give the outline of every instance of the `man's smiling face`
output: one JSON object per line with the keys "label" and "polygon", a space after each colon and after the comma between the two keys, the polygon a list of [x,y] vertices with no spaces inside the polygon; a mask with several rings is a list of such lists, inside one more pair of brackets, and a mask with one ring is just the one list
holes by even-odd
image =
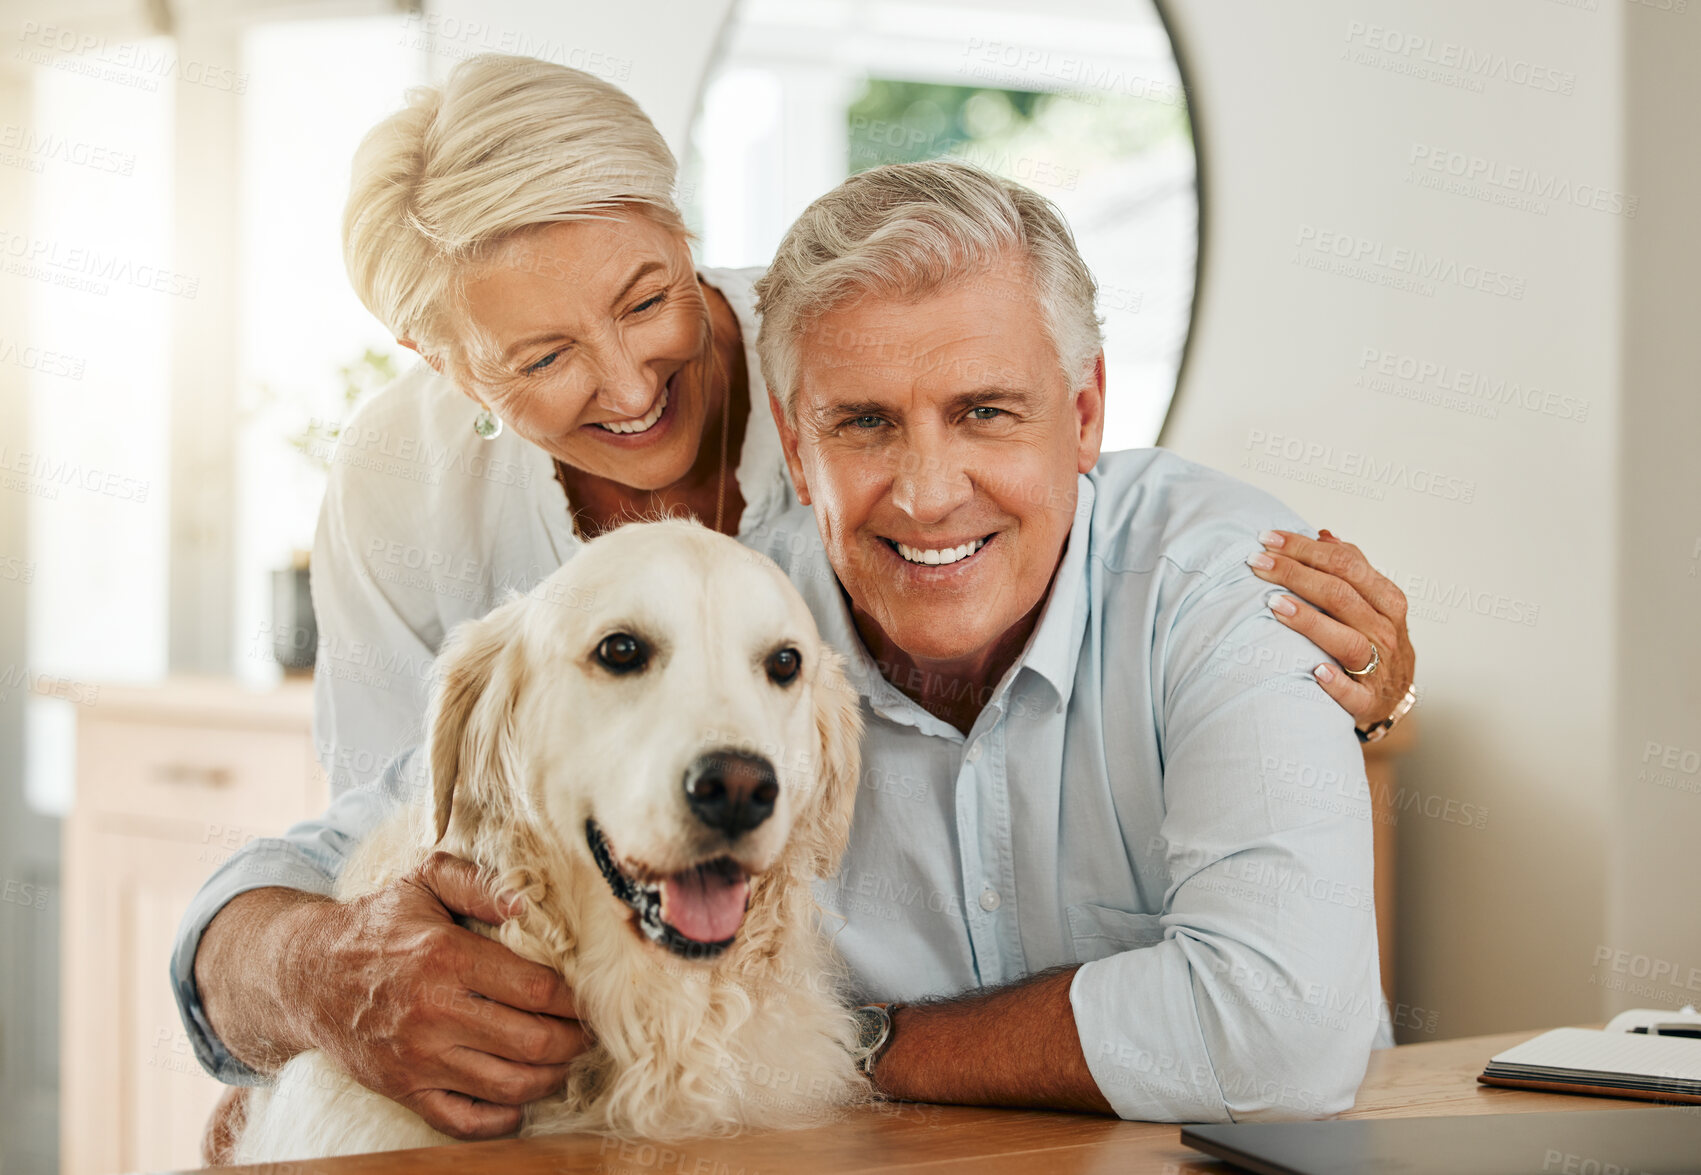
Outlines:
{"label": "man's smiling face", "polygon": [[913,661],[977,680],[1015,656],[1032,626],[1070,531],[1077,497],[1076,476],[1095,464],[1102,434],[1103,362],[1074,389],[1065,380],[1024,265],[1009,258],[916,300],[894,301],[869,294],[821,315],[800,337],[793,417],[780,428],[799,497],[812,504],[829,558],[851,599],[865,639],[878,656],[881,635]]}

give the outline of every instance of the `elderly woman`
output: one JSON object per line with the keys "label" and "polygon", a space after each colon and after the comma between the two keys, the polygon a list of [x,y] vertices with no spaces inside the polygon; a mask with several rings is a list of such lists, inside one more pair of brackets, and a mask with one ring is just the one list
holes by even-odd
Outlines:
{"label": "elderly woman", "polygon": [[[584,1038],[558,976],[454,925],[456,915],[501,922],[505,896],[485,893],[469,864],[440,856],[402,883],[355,903],[329,901],[335,863],[424,768],[417,756],[433,657],[451,627],[489,611],[510,589],[531,590],[591,536],[631,519],[684,510],[729,535],[752,537],[796,503],[756,355],[751,272],[696,270],[672,195],[674,159],[631,98],[587,74],[526,59],[486,56],[463,62],[440,89],[424,89],[370,134],[357,158],[345,225],[345,253],[353,284],[370,310],[425,361],[363,407],[340,439],[314,551],[314,599],[323,635],[316,681],[316,740],[336,798],[323,818],[246,847],[209,880],[186,915],[173,958],[176,993],[203,1065],[227,1083],[252,1083],[304,1048],[324,1048],[355,1077],[455,1137],[490,1137],[516,1128],[522,1104],[556,1090]],[[1261,576],[1325,607],[1328,614],[1277,595],[1273,611],[1362,680],[1325,667],[1318,679],[1369,736],[1393,715],[1412,678],[1402,595],[1346,543],[1288,533],[1271,535]]]}

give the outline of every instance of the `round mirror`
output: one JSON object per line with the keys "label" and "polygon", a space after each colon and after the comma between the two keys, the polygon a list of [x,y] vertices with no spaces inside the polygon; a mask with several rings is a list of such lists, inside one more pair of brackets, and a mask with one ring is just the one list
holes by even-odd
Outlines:
{"label": "round mirror", "polygon": [[1173,47],[1152,0],[1050,0],[1042,14],[999,0],[742,0],[733,10],[720,54],[711,66],[684,167],[681,195],[704,265],[766,265],[787,227],[809,202],[853,173],[881,164],[947,156],[962,159],[1031,186],[1062,209],[1100,286],[1100,311],[1105,323],[1108,398],[1105,449],[1154,444],[1173,395],[1190,319],[1197,261],[1198,204],[1192,131]]}

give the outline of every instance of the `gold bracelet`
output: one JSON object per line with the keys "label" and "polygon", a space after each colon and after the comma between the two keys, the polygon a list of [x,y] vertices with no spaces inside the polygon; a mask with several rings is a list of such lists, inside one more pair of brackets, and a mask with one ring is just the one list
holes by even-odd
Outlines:
{"label": "gold bracelet", "polygon": [[1396,723],[1404,717],[1415,705],[1417,701],[1415,681],[1409,688],[1390,716],[1371,726],[1368,730],[1355,728],[1355,732],[1362,744],[1374,743],[1386,737]]}

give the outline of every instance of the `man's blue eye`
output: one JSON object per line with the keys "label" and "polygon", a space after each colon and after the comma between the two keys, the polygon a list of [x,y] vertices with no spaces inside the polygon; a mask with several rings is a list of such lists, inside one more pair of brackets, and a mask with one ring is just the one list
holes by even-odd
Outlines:
{"label": "man's blue eye", "polygon": [[852,419],[852,425],[860,429],[866,429],[877,427],[881,422],[881,417],[870,415],[862,415]]}
{"label": "man's blue eye", "polygon": [[985,420],[995,419],[997,415],[1001,414],[1002,410],[994,407],[986,406],[980,406],[970,410],[975,419],[986,421]]}

